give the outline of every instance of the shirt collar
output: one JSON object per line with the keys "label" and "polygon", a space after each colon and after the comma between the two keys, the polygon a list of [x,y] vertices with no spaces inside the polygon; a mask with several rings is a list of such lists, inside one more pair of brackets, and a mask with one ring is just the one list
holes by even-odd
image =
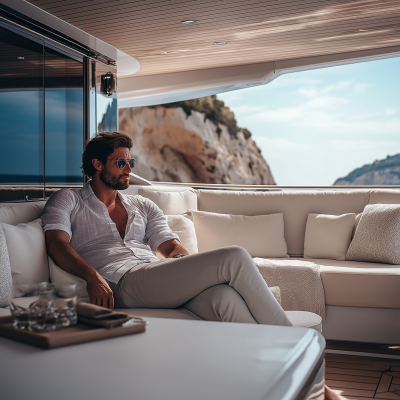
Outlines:
{"label": "shirt collar", "polygon": [[[89,181],[82,187],[81,191],[83,199],[85,199],[85,200],[92,195],[96,197],[97,201],[98,200],[94,193],[90,184],[91,181]],[[118,195],[122,203],[123,203],[128,206],[129,204],[129,202],[127,200],[127,196],[117,191],[117,195]]]}
{"label": "shirt collar", "polygon": [[91,187],[90,182],[92,181],[89,181],[82,187],[81,192],[83,199],[86,199],[92,195],[94,195],[94,193]]}

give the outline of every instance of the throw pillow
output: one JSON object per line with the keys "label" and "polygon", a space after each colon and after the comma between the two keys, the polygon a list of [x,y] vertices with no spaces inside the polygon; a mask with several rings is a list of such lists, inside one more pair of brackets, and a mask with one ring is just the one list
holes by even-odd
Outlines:
{"label": "throw pillow", "polygon": [[47,282],[49,279],[48,264],[44,233],[42,229],[42,222],[40,218],[28,223],[22,223],[15,226],[0,222],[0,225],[3,230],[5,235],[11,268],[13,285],[13,297],[21,297],[25,295],[26,287],[30,284],[34,284],[42,282]]}
{"label": "throw pillow", "polygon": [[179,236],[181,243],[186,249],[190,254],[198,253],[197,240],[195,229],[192,220],[188,218],[184,215],[166,215],[167,222],[170,228],[173,232]]}
{"label": "throw pillow", "polygon": [[151,200],[162,210],[165,215],[180,215],[190,210],[197,210],[197,193],[193,190],[187,190],[180,192],[167,192],[157,191],[145,189],[139,189],[138,194]]}
{"label": "throw pillow", "polygon": [[284,236],[284,222],[282,213],[266,215],[252,216],[210,213],[212,212],[192,211],[194,219],[194,223],[198,244],[198,248],[200,252],[214,249],[231,245],[237,245],[242,247],[247,250],[252,257],[281,258],[288,258],[286,242]]}
{"label": "throw pillow", "polygon": [[351,237],[355,223],[355,213],[339,215],[314,214],[310,213],[308,216],[305,235],[304,250],[304,258],[315,258],[341,260],[345,260],[347,251],[351,240]]}
{"label": "throw pillow", "polygon": [[9,304],[12,297],[12,279],[10,262],[7,247],[5,235],[0,225],[0,307],[7,307]]}
{"label": "throw pillow", "polygon": [[76,284],[75,292],[77,296],[80,301],[89,301],[88,294],[86,290],[86,281],[76,276],[69,273],[58,266],[50,256],[48,258],[50,277],[51,282],[55,284],[61,283],[72,284]]}
{"label": "throw pillow", "polygon": [[393,264],[397,265],[400,264],[400,204],[375,204],[373,205],[367,205],[364,210],[353,239],[351,243],[346,256],[345,260]]}

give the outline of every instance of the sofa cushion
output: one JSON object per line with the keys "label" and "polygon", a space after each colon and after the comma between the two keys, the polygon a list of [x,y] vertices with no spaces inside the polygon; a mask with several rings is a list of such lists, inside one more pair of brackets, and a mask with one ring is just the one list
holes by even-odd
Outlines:
{"label": "sofa cushion", "polygon": [[169,192],[157,191],[148,189],[144,189],[140,188],[138,194],[149,199],[155,203],[163,212],[166,215],[180,215],[190,210],[197,210],[197,193],[193,190],[187,190],[180,192]]}
{"label": "sofa cushion", "polygon": [[51,282],[55,284],[61,283],[70,284],[76,284],[75,293],[79,301],[89,301],[89,298],[86,289],[87,284],[85,280],[74,275],[69,273],[58,266],[51,257],[48,257],[49,270]]}
{"label": "sofa cushion", "polygon": [[9,304],[12,297],[12,278],[10,262],[8,253],[6,239],[4,233],[0,225],[0,307],[7,307]]}
{"label": "sofa cushion", "polygon": [[201,252],[231,245],[237,245],[242,247],[248,251],[251,256],[267,258],[269,257],[284,258],[288,258],[286,244],[284,236],[284,230],[283,213],[267,215],[250,216],[210,213],[211,212],[192,211],[198,244],[199,251]]}
{"label": "sofa cushion", "polygon": [[308,216],[305,235],[304,250],[304,258],[322,258],[340,260],[345,260],[346,255],[350,242],[355,223],[355,214],[331,215],[310,213]]}
{"label": "sofa cushion", "polygon": [[0,222],[2,222],[13,225],[32,221],[40,217],[41,213],[46,202],[44,201],[39,201],[35,202],[11,203],[6,203],[0,204]]}
{"label": "sofa cushion", "polygon": [[296,256],[303,255],[304,245],[304,239],[306,223],[309,213],[340,215],[347,213],[361,213],[368,201],[369,190],[346,191],[342,190],[285,192],[281,191],[259,192],[232,191],[198,190],[198,209],[202,211],[252,216],[257,215],[265,215],[275,213],[283,213],[285,226],[285,236],[289,255]]}
{"label": "sofa cushion", "polygon": [[182,215],[166,215],[168,225],[173,232],[178,235],[181,243],[190,254],[198,253],[197,239],[194,224],[192,220],[188,216]]}
{"label": "sofa cushion", "polygon": [[400,190],[398,189],[373,189],[375,190],[371,190],[369,198],[368,204],[400,204]]}
{"label": "sofa cushion", "polygon": [[320,265],[320,271],[325,293],[325,299],[326,305],[356,307],[389,308],[400,308],[400,298],[399,294],[400,282],[400,265],[392,265],[376,263],[372,263],[348,261],[341,261],[322,259],[301,259],[305,261],[311,261]]}
{"label": "sofa cushion", "polygon": [[42,229],[42,223],[41,219],[37,219],[31,222],[18,224],[16,226],[0,222],[6,238],[7,246],[11,267],[13,286],[13,297],[22,297],[25,293],[24,285],[49,281],[49,274],[47,256],[44,233]]}
{"label": "sofa cushion", "polygon": [[346,259],[353,261],[376,262],[400,265],[400,204],[376,204],[374,205],[367,205],[364,210],[353,239],[347,252]]}

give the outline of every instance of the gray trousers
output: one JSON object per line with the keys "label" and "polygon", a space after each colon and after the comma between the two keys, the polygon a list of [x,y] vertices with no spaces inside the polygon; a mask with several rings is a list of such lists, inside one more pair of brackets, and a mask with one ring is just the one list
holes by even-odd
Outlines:
{"label": "gray trousers", "polygon": [[290,326],[292,325],[281,307],[269,289],[250,256],[243,248],[236,246],[231,246],[175,259],[168,259],[157,262],[139,264],[126,273],[121,279],[117,285],[112,285],[116,307],[131,308],[171,308],[184,307],[204,320]]}

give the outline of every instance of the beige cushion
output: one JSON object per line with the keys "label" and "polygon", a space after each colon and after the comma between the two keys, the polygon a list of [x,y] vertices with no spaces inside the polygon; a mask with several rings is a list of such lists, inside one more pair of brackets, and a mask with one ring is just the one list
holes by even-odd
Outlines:
{"label": "beige cushion", "polygon": [[0,204],[0,222],[4,222],[8,224],[15,225],[20,223],[29,222],[34,220],[40,217],[41,213],[46,202],[44,201],[39,201],[37,202],[11,203],[6,203]]}
{"label": "beige cushion", "polygon": [[242,247],[248,251],[251,256],[269,258],[267,257],[287,258],[287,248],[284,236],[284,231],[283,214],[260,215],[251,217],[240,215],[221,214],[197,211],[192,211],[198,244],[198,248],[200,252],[214,249],[231,245],[237,245]]}
{"label": "beige cushion", "polygon": [[63,283],[70,284],[76,284],[75,292],[77,296],[80,301],[89,301],[89,297],[86,288],[86,281],[76,276],[69,273],[58,266],[51,257],[48,257],[49,270],[51,282],[55,284]]}
{"label": "beige cushion", "polygon": [[325,305],[355,307],[390,308],[400,308],[400,298],[399,294],[400,282],[400,265],[394,265],[374,263],[369,263],[349,261],[341,261],[322,259],[303,259],[306,261],[310,261],[320,265],[320,272],[325,292]]}
{"label": "beige cushion", "polygon": [[194,225],[191,219],[184,215],[166,215],[168,225],[173,232],[178,235],[181,243],[190,254],[194,254],[198,252],[197,239]]}
{"label": "beige cushion", "polygon": [[369,198],[368,204],[400,204],[400,190],[398,189],[374,189],[376,190],[371,190]]}
{"label": "beige cushion", "polygon": [[362,213],[358,213],[355,218],[355,222],[352,234],[352,239],[353,239],[355,232],[357,229],[357,228],[362,216]]}
{"label": "beige cushion", "polygon": [[304,258],[323,258],[341,260],[345,260],[346,255],[350,242],[355,223],[355,215],[354,213],[337,216],[335,215],[317,214],[309,213],[307,221],[304,246]]}
{"label": "beige cushion", "polygon": [[198,190],[198,210],[210,212],[252,216],[257,215],[265,215],[275,213],[284,213],[285,237],[288,248],[288,253],[293,256],[303,254],[304,248],[304,239],[306,223],[309,213],[340,215],[347,213],[361,213],[368,201],[369,190],[346,191],[336,190],[329,191],[285,192],[281,191],[267,192],[254,192]]}
{"label": "beige cushion", "polygon": [[165,215],[180,215],[190,210],[197,210],[197,193],[193,190],[186,190],[182,192],[167,192],[150,190],[141,188],[138,192],[141,196],[145,197],[151,200],[162,210]]}
{"label": "beige cushion", "polygon": [[31,222],[18,224],[17,226],[4,223],[0,223],[5,235],[11,267],[13,286],[13,297],[22,297],[25,293],[23,285],[28,284],[33,284],[43,282],[47,282],[49,278],[48,264],[44,233],[43,232],[41,219],[37,219]]}
{"label": "beige cushion", "polygon": [[367,205],[364,210],[360,221],[346,256],[346,260],[384,263],[393,264],[400,264],[400,204],[377,204],[373,205]]}

